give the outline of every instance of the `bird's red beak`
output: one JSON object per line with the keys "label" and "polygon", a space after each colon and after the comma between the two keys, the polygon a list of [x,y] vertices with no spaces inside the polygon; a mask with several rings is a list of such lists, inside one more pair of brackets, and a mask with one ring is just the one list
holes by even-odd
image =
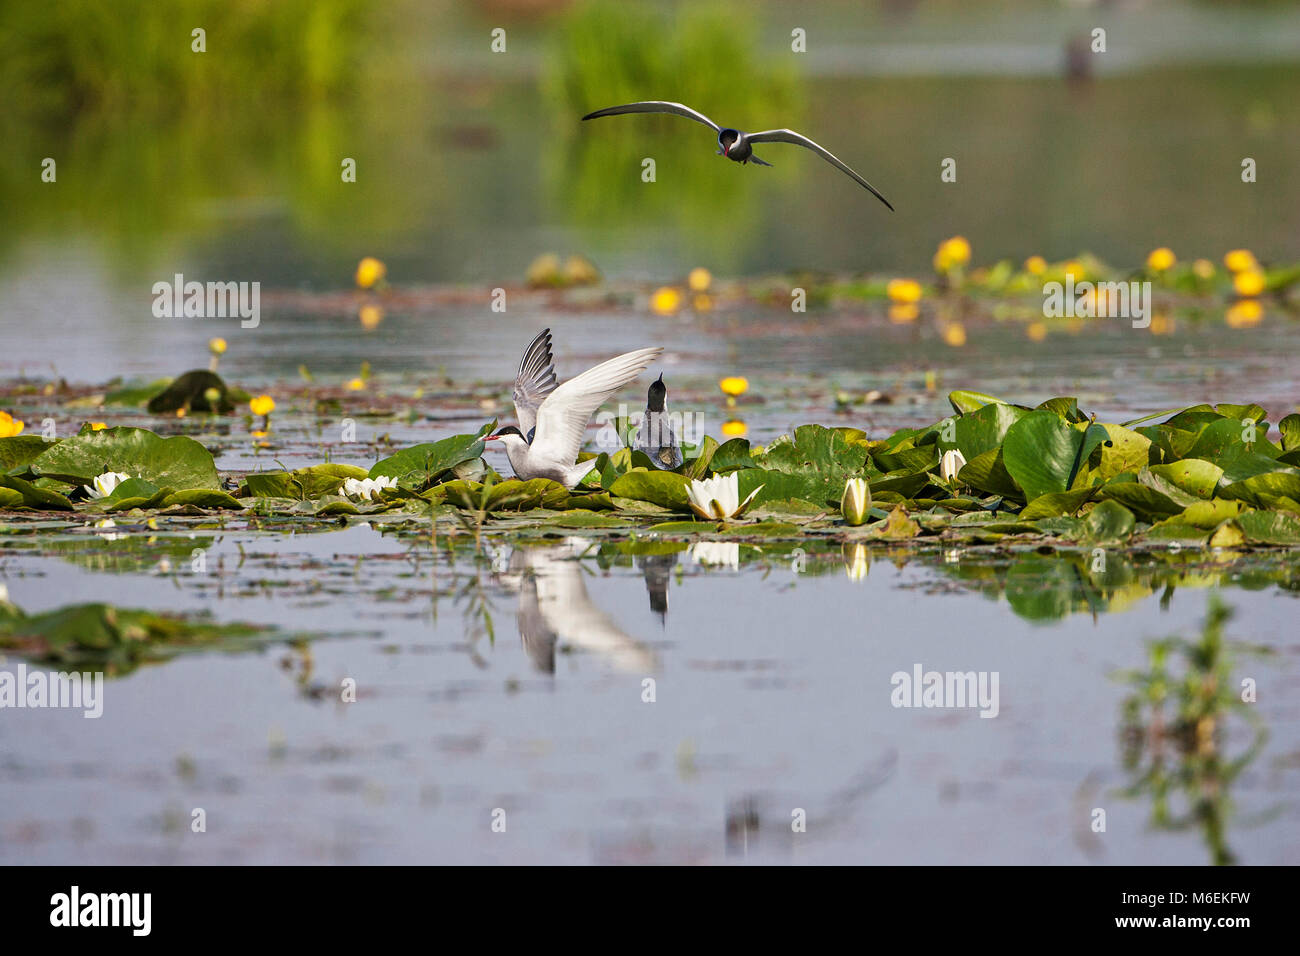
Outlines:
{"label": "bird's red beak", "polygon": [[729,152],[730,144],[723,146],[723,156],[729,156]]}
{"label": "bird's red beak", "polygon": [[484,436],[483,441],[487,442],[488,441],[500,440],[500,436],[494,435]]}

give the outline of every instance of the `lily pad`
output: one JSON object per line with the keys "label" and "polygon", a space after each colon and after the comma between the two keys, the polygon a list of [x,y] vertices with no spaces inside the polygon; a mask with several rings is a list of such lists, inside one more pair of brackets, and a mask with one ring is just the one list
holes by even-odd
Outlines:
{"label": "lily pad", "polygon": [[686,489],[691,482],[684,476],[670,472],[654,471],[635,471],[619,476],[609,489],[610,495],[646,502],[677,511],[688,511],[689,507]]}
{"label": "lily pad", "polygon": [[378,462],[369,470],[368,477],[393,477],[401,487],[419,491],[434,483],[458,464],[480,457],[484,449],[483,438],[490,433],[496,423],[492,422],[482,428],[474,435],[457,435],[435,442],[412,446]]}
{"label": "lily pad", "polygon": [[31,461],[27,466],[30,474],[46,476],[75,484],[91,484],[94,478],[106,472],[117,472],[144,479],[157,486],[178,489],[203,488],[220,489],[220,484],[212,454],[200,443],[186,436],[175,436],[165,439],[146,429],[127,427],[117,427],[83,433],[61,440]]}

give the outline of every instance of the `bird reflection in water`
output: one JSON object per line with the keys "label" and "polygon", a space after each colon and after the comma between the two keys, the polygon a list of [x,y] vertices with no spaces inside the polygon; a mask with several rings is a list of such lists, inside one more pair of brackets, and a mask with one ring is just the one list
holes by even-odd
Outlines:
{"label": "bird reflection in water", "polygon": [[656,655],[644,644],[624,631],[612,617],[592,602],[588,594],[584,578],[588,573],[580,561],[590,544],[582,539],[570,539],[563,544],[541,547],[515,548],[502,580],[518,590],[517,624],[524,648],[536,668],[543,673],[554,673],[557,650],[562,640],[564,647],[595,654],[620,670],[638,673],[654,672],[658,666]]}

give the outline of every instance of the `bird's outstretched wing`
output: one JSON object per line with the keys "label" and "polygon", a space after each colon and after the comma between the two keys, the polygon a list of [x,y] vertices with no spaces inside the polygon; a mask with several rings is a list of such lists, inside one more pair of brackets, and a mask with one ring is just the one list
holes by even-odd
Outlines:
{"label": "bird's outstretched wing", "polygon": [[893,207],[886,198],[860,175],[830,152],[812,140],[790,129],[777,129],[745,135],[749,143],[772,142],[780,142],[800,145],[815,152],[855,180],[874,195],[892,211]]}
{"label": "bird's outstretched wing", "polygon": [[574,462],[581,447],[588,423],[595,412],[609,397],[635,378],[664,350],[660,347],[637,350],[620,355],[592,368],[559,386],[545,399],[537,410],[537,427],[532,443],[534,453],[546,460],[568,464]]}
{"label": "bird's outstretched wing", "polygon": [[557,383],[551,350],[551,331],[547,328],[536,336],[525,351],[514,382],[513,397],[519,429],[526,438],[536,424],[537,410],[548,395],[556,389]]}
{"label": "bird's outstretched wing", "polygon": [[687,117],[712,128],[716,132],[720,132],[721,127],[706,116],[680,103],[664,101],[644,101],[597,110],[582,117],[583,121],[606,116],[634,113],[667,113]]}

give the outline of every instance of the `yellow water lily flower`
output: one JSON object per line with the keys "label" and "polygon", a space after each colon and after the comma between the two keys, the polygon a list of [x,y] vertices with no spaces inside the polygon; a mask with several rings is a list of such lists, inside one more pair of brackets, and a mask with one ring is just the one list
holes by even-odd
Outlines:
{"label": "yellow water lily flower", "polygon": [[692,308],[697,312],[706,312],[711,310],[713,306],[713,300],[710,295],[702,293],[697,293],[692,298]]}
{"label": "yellow water lily flower", "polygon": [[107,429],[107,424],[104,422],[88,422],[89,425],[92,431],[98,431]]}
{"label": "yellow water lily flower", "polygon": [[652,294],[650,302],[651,309],[656,313],[662,315],[671,315],[680,309],[682,295],[675,287],[661,287]]}
{"label": "yellow water lily flower", "polygon": [[384,317],[384,310],[380,306],[373,304],[364,304],[359,311],[359,319],[362,327],[369,330],[376,328],[382,321]]}
{"label": "yellow water lily flower", "polygon": [[699,293],[707,292],[711,286],[712,276],[709,270],[702,267],[698,267],[691,270],[688,276],[688,285],[691,291]]}
{"label": "yellow water lily flower", "polygon": [[1027,326],[1026,333],[1030,340],[1036,342],[1042,342],[1047,338],[1048,330],[1046,323],[1040,321],[1036,321]]}
{"label": "yellow water lily flower", "polygon": [[737,419],[733,419],[727,421],[722,424],[721,428],[722,434],[728,438],[735,438],[744,437],[747,433],[747,426],[745,422]]}
{"label": "yellow water lily flower", "polygon": [[25,427],[25,423],[19,420],[15,420],[8,412],[0,411],[0,438],[14,437],[21,434]]}
{"label": "yellow water lily flower", "polygon": [[346,383],[346,389],[353,391],[357,391],[364,390],[366,386],[365,380],[361,378],[354,378]]}
{"label": "yellow water lily flower", "polygon": [[357,286],[363,289],[370,289],[386,277],[386,267],[383,262],[373,257],[365,257],[359,263],[356,272],[355,279]]}
{"label": "yellow water lily flower", "polygon": [[1177,261],[1174,253],[1168,247],[1161,247],[1154,250],[1148,255],[1146,265],[1149,270],[1155,272],[1162,272],[1172,267]]}
{"label": "yellow water lily flower", "polygon": [[933,265],[937,272],[946,273],[956,267],[963,266],[969,262],[971,257],[971,245],[963,236],[955,236],[941,242],[933,259]]}
{"label": "yellow water lily flower", "polygon": [[1252,252],[1245,249],[1234,249],[1225,254],[1223,261],[1226,267],[1234,273],[1253,271],[1259,271],[1259,265]]}
{"label": "yellow water lily flower", "polygon": [[1077,259],[1070,259],[1063,263],[1062,268],[1063,273],[1073,277],[1076,282],[1086,277],[1086,271],[1085,267],[1081,261]]}
{"label": "yellow water lily flower", "polygon": [[922,296],[923,292],[920,283],[913,279],[897,278],[892,280],[887,284],[886,292],[890,300],[897,303],[910,304],[918,302]]}
{"label": "yellow water lily flower", "polygon": [[1234,288],[1237,294],[1246,297],[1258,296],[1265,288],[1265,278],[1262,272],[1256,270],[1238,271],[1234,277]]}
{"label": "yellow water lily flower", "polygon": [[1043,257],[1035,255],[1025,260],[1024,265],[1025,271],[1032,275],[1041,276],[1047,271],[1048,263]]}
{"label": "yellow water lily flower", "polygon": [[256,416],[267,416],[275,409],[275,401],[268,395],[264,394],[251,399],[249,406],[252,412]]}
{"label": "yellow water lily flower", "polygon": [[219,355],[224,354],[227,350],[227,343],[225,339],[220,337],[213,337],[208,344],[209,350],[215,355]]}
{"label": "yellow water lily flower", "polygon": [[1229,306],[1225,314],[1225,321],[1228,326],[1235,329],[1252,327],[1259,324],[1263,316],[1263,308],[1257,299],[1244,299]]}
{"label": "yellow water lily flower", "polygon": [[734,407],[736,398],[745,393],[748,388],[747,378],[736,376],[722,378],[719,383],[719,388],[727,397],[727,403],[728,407]]}
{"label": "yellow water lily flower", "polygon": [[1199,279],[1206,280],[1212,279],[1215,274],[1215,268],[1213,263],[1209,260],[1202,258],[1198,258],[1193,262],[1192,271]]}
{"label": "yellow water lily flower", "polygon": [[945,327],[943,331],[943,338],[946,344],[953,347],[960,347],[965,345],[967,341],[967,335],[963,325],[959,323],[954,322]]}

